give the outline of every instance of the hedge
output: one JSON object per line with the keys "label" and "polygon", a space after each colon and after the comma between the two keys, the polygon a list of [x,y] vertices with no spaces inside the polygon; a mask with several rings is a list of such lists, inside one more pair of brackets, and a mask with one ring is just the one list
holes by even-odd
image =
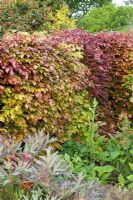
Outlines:
{"label": "hedge", "polygon": [[88,88],[89,96],[96,97],[99,103],[100,103],[99,108],[99,120],[105,123],[105,126],[102,127],[102,133],[105,134],[112,133],[116,132],[118,125],[119,120],[121,120],[127,115],[131,120],[133,113],[133,106],[131,101],[129,100],[131,96],[131,90],[123,86],[125,83],[125,75],[131,76],[133,67],[133,63],[131,58],[131,54],[133,47],[133,33],[119,33],[115,32],[109,33],[99,33],[96,35],[92,35],[84,31],[78,29],[69,31],[67,30],[61,31],[54,35],[60,41],[65,41],[66,43],[70,43],[77,44],[83,48],[83,57],[82,61],[87,67],[85,78],[87,82],[86,85]]}
{"label": "hedge", "polygon": [[106,112],[111,113],[109,119],[111,120],[112,118],[112,124],[116,124],[118,126],[119,121],[123,120],[123,118],[124,118],[126,114],[132,122],[133,110],[133,104],[130,100],[132,96],[131,85],[130,83],[130,88],[128,88],[124,87],[124,84],[128,81],[124,78],[127,77],[133,76],[132,69],[133,71],[133,61],[132,57],[133,43],[133,37],[132,33],[114,33],[110,34],[102,33],[104,34],[100,34],[96,35],[101,39],[103,39],[110,44],[110,47],[108,51],[105,48],[105,53],[109,53],[111,57],[111,69],[109,73],[111,77],[111,79],[108,92],[108,106]]}
{"label": "hedge", "polygon": [[65,30],[57,32],[47,37],[39,34],[34,34],[30,35],[26,33],[20,33],[12,35],[8,35],[3,38],[0,43],[0,92],[1,96],[0,101],[0,132],[3,134],[12,134],[20,136],[24,136],[30,132],[35,132],[39,129],[45,128],[45,132],[59,137],[62,141],[70,139],[71,136],[78,139],[84,137],[87,133],[88,127],[93,115],[91,104],[91,100],[95,97],[99,103],[98,110],[99,114],[97,120],[105,124],[101,128],[101,134],[116,133],[119,121],[126,115],[132,119],[132,102],[129,100],[132,92],[129,88],[124,86],[125,82],[125,76],[131,76],[132,65],[131,54],[133,46],[133,38],[132,34],[120,33],[101,33],[94,36],[87,33],[81,30],[75,30]]}
{"label": "hedge", "polygon": [[61,138],[65,137],[69,138],[68,134],[64,135],[65,129],[67,133],[67,127],[71,121],[71,113],[74,114],[73,108],[77,101],[80,92],[79,102],[82,96],[81,103],[77,105],[79,110],[82,106],[87,95],[84,89],[83,81],[85,66],[80,61],[82,57],[81,50],[78,46],[65,44],[38,34],[30,35],[26,33],[20,33],[12,35],[8,35],[3,38],[0,43],[0,92],[1,96],[0,101],[0,116],[1,126],[0,130],[2,134],[6,134],[11,133],[19,136],[23,136],[30,132],[35,132],[39,129],[44,128],[46,133],[50,133]]}

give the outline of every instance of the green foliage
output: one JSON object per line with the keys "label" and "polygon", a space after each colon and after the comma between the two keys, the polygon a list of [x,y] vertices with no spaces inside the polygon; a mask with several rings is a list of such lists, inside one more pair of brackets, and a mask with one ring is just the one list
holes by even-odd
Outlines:
{"label": "green foliage", "polygon": [[[124,139],[124,144],[122,145],[120,154],[113,153],[112,156],[106,156],[106,160],[102,161],[102,159],[96,160],[91,164],[89,164],[89,156],[87,161],[88,154],[85,155],[85,151],[83,150],[85,146],[89,149],[88,144],[80,144],[71,142],[72,147],[76,149],[72,152],[72,148],[68,145],[70,153],[77,153],[77,148],[80,153],[79,158],[81,155],[80,161],[78,158],[76,165],[81,167],[79,171],[83,173],[88,170],[88,176],[85,177],[94,180],[92,181],[85,181],[82,174],[76,176],[71,172],[70,167],[75,173],[79,173],[70,165],[70,160],[67,160],[68,156],[65,155],[63,160],[63,156],[52,150],[51,144],[57,140],[55,139],[51,139],[41,131],[33,136],[29,135],[24,140],[25,145],[21,147],[21,143],[16,143],[10,138],[6,139],[2,136],[0,139],[0,199],[5,200],[9,199],[14,200],[18,200],[22,199],[29,200],[38,200],[42,199],[49,200],[68,200],[66,199],[75,200],[104,200],[111,200],[116,198],[126,200],[132,199],[132,192],[124,188],[127,184],[129,189],[132,188],[133,177],[132,173],[133,169],[133,164],[129,160],[133,160],[133,154],[132,143],[130,143],[130,147],[126,148],[129,145],[125,145],[125,139],[130,138],[132,141],[132,132],[127,137],[127,131],[131,131],[129,124],[126,118],[125,124],[122,128],[120,135],[117,138],[113,137],[105,141],[100,143],[99,147],[105,146],[104,151],[110,151],[110,147],[109,144],[117,144],[117,148],[119,149],[119,145]],[[110,183],[119,183],[120,187],[115,186],[103,187],[96,181],[94,182],[98,177],[104,183],[110,180]],[[122,175],[123,167],[124,169],[128,163],[129,167],[127,178],[124,171]],[[99,136],[99,138],[95,138],[94,142],[94,146],[97,147],[97,141],[103,136]],[[69,162],[70,168],[66,163],[65,160]],[[127,159],[126,152],[130,153]],[[116,182],[112,179],[116,177]],[[81,161],[84,165],[80,166]],[[74,167],[74,161],[71,162]],[[122,158],[120,162],[119,156]],[[97,153],[97,159],[98,157],[98,151]]]}
{"label": "green foliage", "polygon": [[110,5],[106,5],[100,8],[94,8],[89,12],[80,20],[79,25],[81,27],[89,32],[96,33],[94,32],[105,31],[127,31],[133,23],[133,7],[131,6],[116,6],[112,4],[108,4]]}
{"label": "green foliage", "polygon": [[[3,36],[4,33],[11,32],[24,31],[28,32],[41,31],[51,32],[53,28],[54,23],[55,25],[54,29],[58,30],[62,28],[74,28],[75,26],[75,22],[71,19],[70,18],[70,12],[67,6],[64,6],[64,5],[63,1],[58,0],[54,1],[50,1],[48,0],[44,1],[30,0],[31,1],[25,0],[21,0],[13,1],[13,0],[9,2],[11,3],[7,3],[3,1],[0,2],[0,17],[1,15],[0,22],[0,36]],[[57,27],[57,20],[59,25]],[[60,12],[60,17],[59,15]]]}
{"label": "green foliage", "polygon": [[90,1],[86,0],[88,1],[82,0],[64,0],[68,5],[70,9],[71,9],[74,14],[78,14],[78,12],[80,16],[82,13],[82,15],[87,13],[87,11],[91,9],[93,7],[100,7],[111,2],[111,0],[98,0]]}
{"label": "green foliage", "polygon": [[[67,132],[72,135],[72,137],[75,141],[75,139],[85,141],[89,140],[88,141],[89,145],[91,140],[92,143],[93,138],[92,134],[93,130],[95,132],[96,127],[97,129],[95,122],[91,120],[93,120],[95,116],[93,116],[97,113],[95,113],[95,109],[97,105],[97,103],[95,99],[94,100],[91,104],[91,98],[88,102],[88,92],[85,90],[83,90],[76,95],[75,95],[74,99],[75,105],[73,108],[71,115],[71,123],[67,126],[65,127]],[[87,133],[89,132],[90,134]],[[88,138],[89,137],[91,138]],[[93,147],[93,144],[92,145]]]}
{"label": "green foliage", "polygon": [[[127,118],[126,117],[123,125],[120,129],[120,132],[115,136],[110,135],[110,138],[105,138],[105,136],[101,136],[95,133],[94,138],[92,141],[90,139],[90,144],[86,143],[82,144],[78,142],[70,141],[65,143],[62,150],[65,159],[74,173],[84,172],[86,178],[92,180],[100,179],[103,183],[118,184],[119,182],[120,187],[124,187],[128,185],[129,188],[132,188],[132,184],[131,182],[133,181],[132,177],[133,164],[132,166],[133,160],[133,147],[132,143],[133,139],[132,132],[133,130],[130,125],[131,125]],[[93,143],[93,148],[91,147],[91,143]],[[90,135],[90,133],[87,134]]]}

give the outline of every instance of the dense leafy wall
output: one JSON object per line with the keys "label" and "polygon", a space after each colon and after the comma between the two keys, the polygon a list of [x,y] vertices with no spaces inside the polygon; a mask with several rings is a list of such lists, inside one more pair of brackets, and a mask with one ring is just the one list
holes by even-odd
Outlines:
{"label": "dense leafy wall", "polygon": [[1,96],[0,101],[0,124],[2,133],[11,133],[20,135],[29,132],[34,132],[40,128],[45,128],[45,131],[58,136],[63,140],[68,139],[72,136],[76,137],[83,136],[87,133],[89,123],[92,118],[92,109],[90,105],[90,101],[94,97],[99,101],[99,115],[98,119],[106,124],[101,129],[103,134],[116,131],[118,121],[126,115],[132,118],[132,102],[129,100],[131,96],[131,90],[125,87],[125,75],[131,76],[132,62],[130,56],[133,46],[133,36],[129,34],[117,33],[108,34],[106,33],[101,33],[94,36],[80,30],[64,30],[47,37],[40,34],[35,34],[31,35],[25,34],[20,34],[8,35],[3,38],[0,43],[0,92]]}
{"label": "dense leafy wall", "polygon": [[[109,86],[108,95],[108,104],[110,104],[110,109],[109,107],[107,111],[106,109],[106,113],[112,111],[113,111],[113,116],[111,113],[110,117],[110,121],[112,117],[112,125],[114,121],[116,124],[119,118],[119,120],[120,120],[124,118],[125,115],[129,116],[130,120],[132,119],[133,113],[133,103],[130,101],[132,96],[131,85],[130,83],[130,88],[123,87],[126,83],[125,77],[129,77],[133,76],[132,72],[133,66],[133,61],[131,56],[133,47],[133,36],[132,34],[118,33],[108,34],[104,33],[102,34],[98,34],[97,37],[104,40],[108,43],[110,44],[109,50],[108,52],[111,57],[111,69],[109,73],[111,77],[111,81]],[[105,48],[105,53],[107,53],[107,51]]]}
{"label": "dense leafy wall", "polygon": [[97,98],[100,103],[99,116],[99,120],[100,120],[106,123],[104,131],[111,132],[115,132],[117,124],[119,118],[121,119],[124,115],[128,115],[131,119],[133,110],[132,103],[128,100],[131,96],[131,91],[127,89],[123,86],[124,82],[124,77],[128,74],[132,74],[131,70],[133,66],[131,58],[131,54],[133,46],[133,35],[129,33],[100,33],[95,36],[80,30],[74,30],[70,31],[62,31],[58,33],[55,37],[60,40],[70,43],[75,43],[83,47],[83,52],[84,57],[82,61],[88,68],[85,78],[86,82],[86,86],[88,87],[89,95]]}
{"label": "dense leafy wall", "polygon": [[[73,112],[73,107],[78,98],[78,91],[82,92],[83,86],[84,66],[80,61],[82,57],[81,50],[80,48],[74,45],[67,45],[50,38],[47,38],[38,34],[37,35],[19,34],[9,35],[2,39],[0,43],[0,96],[1,94],[0,103],[0,117],[1,133],[11,133],[20,135],[24,135],[28,132],[34,132],[38,129],[44,127],[46,132],[48,132],[54,135],[57,134],[59,137],[63,135],[66,125],[71,122],[71,112]],[[82,106],[79,106],[79,112],[82,107]],[[83,96],[81,104],[82,105],[84,97]]]}

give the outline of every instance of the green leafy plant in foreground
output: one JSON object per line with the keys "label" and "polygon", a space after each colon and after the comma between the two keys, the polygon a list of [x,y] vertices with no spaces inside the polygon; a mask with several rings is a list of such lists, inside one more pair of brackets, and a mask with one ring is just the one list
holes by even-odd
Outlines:
{"label": "green leafy plant in foreground", "polygon": [[65,143],[63,148],[62,151],[64,153],[64,157],[65,159],[69,164],[74,173],[78,173],[82,171],[86,174],[86,178],[92,179],[97,179],[98,177],[103,180],[105,179],[106,174],[106,178],[110,175],[113,170],[113,167],[109,165],[104,166],[100,165],[97,164],[105,160],[107,156],[107,152],[105,152],[105,144],[104,142],[105,138],[104,136],[100,136],[97,131],[98,127],[98,123],[94,122],[97,116],[96,110],[97,106],[97,103],[95,99],[94,99],[91,110],[91,116],[89,110],[88,115],[89,120],[88,123],[87,130],[85,130],[85,134],[84,143],[80,143],[73,141],[69,141]]}
{"label": "green leafy plant in foreground", "polygon": [[[133,158],[133,143],[132,145],[133,137],[133,129],[131,128],[131,124],[127,117],[124,119],[123,126],[119,127],[119,131],[115,136],[111,135],[107,138],[98,134],[96,130],[92,129],[88,133],[90,139],[85,140],[84,145],[78,142],[72,141],[65,143],[62,151],[65,159],[68,163],[73,172],[77,174],[82,171],[84,172],[87,179],[95,180],[98,179],[105,183],[114,184],[118,184],[122,187],[127,187],[132,188],[133,184],[132,185],[133,179],[132,173],[133,167],[132,168]],[[91,141],[90,143],[89,145],[89,141]]]}

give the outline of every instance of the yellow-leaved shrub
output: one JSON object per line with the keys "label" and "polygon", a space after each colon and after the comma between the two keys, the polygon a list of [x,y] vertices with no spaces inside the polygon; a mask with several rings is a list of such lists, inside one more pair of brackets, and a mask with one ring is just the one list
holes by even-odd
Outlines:
{"label": "yellow-leaved shrub", "polygon": [[68,6],[67,5],[63,5],[59,10],[58,9],[55,15],[51,15],[51,18],[53,22],[52,25],[52,30],[58,30],[67,28],[71,29],[76,28],[76,21],[70,18],[70,14],[71,14]]}

